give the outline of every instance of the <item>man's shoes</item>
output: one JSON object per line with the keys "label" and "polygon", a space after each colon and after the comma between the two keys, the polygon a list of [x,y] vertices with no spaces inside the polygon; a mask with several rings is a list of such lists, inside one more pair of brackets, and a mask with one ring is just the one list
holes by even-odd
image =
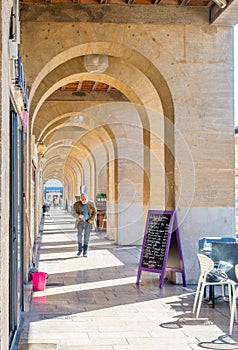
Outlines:
{"label": "man's shoes", "polygon": [[78,249],[77,256],[80,256],[82,252],[83,248],[82,247],[82,243],[78,243]]}
{"label": "man's shoes", "polygon": [[83,250],[83,257],[87,257],[87,253],[88,245],[85,245],[84,243]]}

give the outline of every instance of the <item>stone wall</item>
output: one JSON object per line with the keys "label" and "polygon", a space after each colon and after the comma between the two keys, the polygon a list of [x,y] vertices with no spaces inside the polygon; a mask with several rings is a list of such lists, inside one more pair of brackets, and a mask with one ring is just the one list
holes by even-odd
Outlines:
{"label": "stone wall", "polygon": [[0,349],[4,350],[8,348],[9,325],[9,242],[9,94],[10,90],[9,77],[8,41],[9,35],[10,5],[12,4],[7,0],[2,0],[0,8],[1,14],[0,18],[1,24],[0,30],[1,34],[1,43],[0,50],[1,56],[0,74],[1,72],[0,87],[0,134],[1,132],[0,141],[0,213],[0,291],[1,308],[0,323]]}

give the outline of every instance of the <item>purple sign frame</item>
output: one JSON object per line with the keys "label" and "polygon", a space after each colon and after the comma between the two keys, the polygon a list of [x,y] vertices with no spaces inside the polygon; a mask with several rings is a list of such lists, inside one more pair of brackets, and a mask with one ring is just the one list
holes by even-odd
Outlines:
{"label": "purple sign frame", "polygon": [[[160,282],[159,287],[162,288],[164,284],[164,280],[166,271],[180,272],[182,274],[183,286],[186,287],[186,278],[181,243],[180,234],[178,225],[177,216],[175,211],[171,211],[149,210],[148,212],[145,231],[139,264],[136,284],[139,285],[142,270],[156,273],[160,273]],[[176,264],[180,266],[167,266],[170,257],[174,260],[171,265]],[[154,255],[154,259],[152,262],[150,259],[151,248]]]}

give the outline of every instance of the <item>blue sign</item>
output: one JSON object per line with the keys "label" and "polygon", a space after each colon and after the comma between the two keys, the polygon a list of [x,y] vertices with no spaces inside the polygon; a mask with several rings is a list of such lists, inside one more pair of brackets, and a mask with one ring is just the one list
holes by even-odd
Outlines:
{"label": "blue sign", "polygon": [[51,192],[58,192],[62,194],[63,194],[63,187],[45,187],[44,190],[44,194]]}

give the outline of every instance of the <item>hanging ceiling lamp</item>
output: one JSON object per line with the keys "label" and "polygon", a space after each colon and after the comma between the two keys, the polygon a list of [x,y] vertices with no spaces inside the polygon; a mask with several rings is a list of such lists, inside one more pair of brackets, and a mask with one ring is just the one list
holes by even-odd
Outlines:
{"label": "hanging ceiling lamp", "polygon": [[46,152],[46,147],[44,143],[45,142],[39,142],[37,147],[38,151],[38,155],[42,157],[43,157],[45,152]]}
{"label": "hanging ceiling lamp", "polygon": [[95,54],[91,54],[89,55],[85,55],[84,58],[84,66],[87,71],[91,73],[103,73],[108,67],[108,57],[107,55]]}

